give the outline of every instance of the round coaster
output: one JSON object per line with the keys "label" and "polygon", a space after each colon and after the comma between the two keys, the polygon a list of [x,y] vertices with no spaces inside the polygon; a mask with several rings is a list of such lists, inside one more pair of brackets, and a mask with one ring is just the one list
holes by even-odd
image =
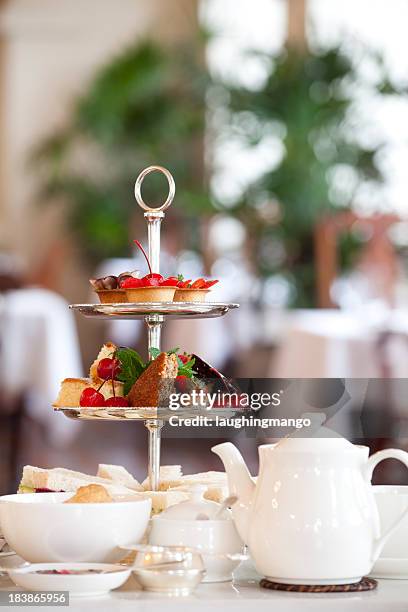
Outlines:
{"label": "round coaster", "polygon": [[267,589],[274,590],[291,592],[314,593],[329,593],[356,592],[369,591],[377,588],[378,582],[372,578],[364,577],[359,582],[350,584],[338,585],[308,585],[286,584],[269,581],[265,578],[260,581],[260,586]]}

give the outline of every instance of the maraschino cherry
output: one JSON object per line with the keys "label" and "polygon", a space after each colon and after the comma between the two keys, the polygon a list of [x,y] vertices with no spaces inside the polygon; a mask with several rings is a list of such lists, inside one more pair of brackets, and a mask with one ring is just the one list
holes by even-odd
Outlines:
{"label": "maraschino cherry", "polygon": [[121,370],[121,366],[119,360],[115,358],[104,358],[99,361],[97,368],[97,374],[101,379],[106,380],[115,379]]}
{"label": "maraschino cherry", "polygon": [[163,276],[157,273],[153,273],[149,259],[142,245],[138,240],[134,240],[134,242],[138,247],[141,251],[145,258],[149,269],[149,273],[141,279],[142,283],[141,287],[155,286],[159,286],[163,280]]}
{"label": "maraschino cherry", "polygon": [[142,245],[138,240],[134,240],[134,242],[140,250],[145,258],[149,269],[149,274],[148,274],[141,278],[128,277],[121,282],[120,287],[124,289],[151,287],[169,286],[176,287],[178,282],[178,277],[172,277],[164,278],[160,273],[153,273],[149,259]]}
{"label": "maraschino cherry", "polygon": [[105,400],[103,395],[97,390],[91,387],[86,387],[82,392],[80,398],[80,407],[105,407]]}

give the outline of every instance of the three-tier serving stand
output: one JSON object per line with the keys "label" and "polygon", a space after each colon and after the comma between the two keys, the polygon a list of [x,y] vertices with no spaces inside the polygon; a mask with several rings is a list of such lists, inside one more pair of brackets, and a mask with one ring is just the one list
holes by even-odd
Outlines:
{"label": "three-tier serving stand", "polygon": [[[149,356],[151,347],[160,349],[162,326],[166,318],[182,319],[191,318],[211,318],[223,316],[231,309],[238,308],[238,304],[227,303],[195,302],[165,302],[161,303],[125,303],[103,304],[73,304],[69,308],[91,318],[124,320],[135,319],[143,319],[147,327]],[[168,170],[160,166],[150,166],[141,172],[135,183],[135,199],[144,212],[148,230],[148,249],[150,264],[154,273],[160,273],[160,237],[161,223],[165,216],[165,211],[171,204],[176,192],[174,178]],[[148,474],[150,482],[150,490],[156,491],[159,487],[161,432],[164,425],[175,412],[165,408],[127,408],[111,407],[101,408],[72,407],[56,409],[72,419],[122,421],[138,421],[143,422],[148,431],[149,440],[148,449]],[[168,182],[169,190],[168,196],[164,204],[156,208],[151,208],[144,202],[141,191],[143,181],[147,175],[156,171],[163,173]],[[183,419],[205,413],[208,419],[213,415],[204,408],[197,408],[184,409],[179,418]],[[219,416],[231,416],[237,410],[219,409],[215,412]]]}

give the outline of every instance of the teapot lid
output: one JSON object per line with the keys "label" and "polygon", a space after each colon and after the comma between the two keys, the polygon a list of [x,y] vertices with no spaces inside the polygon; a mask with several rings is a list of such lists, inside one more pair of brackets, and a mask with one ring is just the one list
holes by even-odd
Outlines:
{"label": "teapot lid", "polygon": [[299,429],[287,437],[280,440],[276,446],[276,450],[284,452],[307,452],[312,451],[325,452],[354,451],[356,447],[339,433],[323,425],[328,417],[323,413],[304,413],[302,416],[303,422],[309,421],[311,423]]}
{"label": "teapot lid", "polygon": [[207,490],[207,485],[196,484],[188,487],[188,491],[190,495],[190,499],[172,506],[161,513],[158,518],[163,518],[173,520],[207,520],[212,518],[218,511],[220,507],[218,503],[205,499],[204,495]]}

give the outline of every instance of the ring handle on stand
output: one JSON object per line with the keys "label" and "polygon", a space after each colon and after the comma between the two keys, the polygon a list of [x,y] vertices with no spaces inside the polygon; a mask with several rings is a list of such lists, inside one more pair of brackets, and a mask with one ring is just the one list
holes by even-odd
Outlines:
{"label": "ring handle on stand", "polygon": [[[149,213],[157,213],[164,212],[171,204],[174,198],[176,189],[174,179],[171,173],[166,168],[159,166],[149,166],[140,173],[135,183],[134,191],[136,200],[140,207]],[[148,206],[142,198],[141,189],[143,181],[147,175],[156,171],[161,172],[167,179],[169,187],[169,191],[167,199],[160,207],[154,208]]]}

